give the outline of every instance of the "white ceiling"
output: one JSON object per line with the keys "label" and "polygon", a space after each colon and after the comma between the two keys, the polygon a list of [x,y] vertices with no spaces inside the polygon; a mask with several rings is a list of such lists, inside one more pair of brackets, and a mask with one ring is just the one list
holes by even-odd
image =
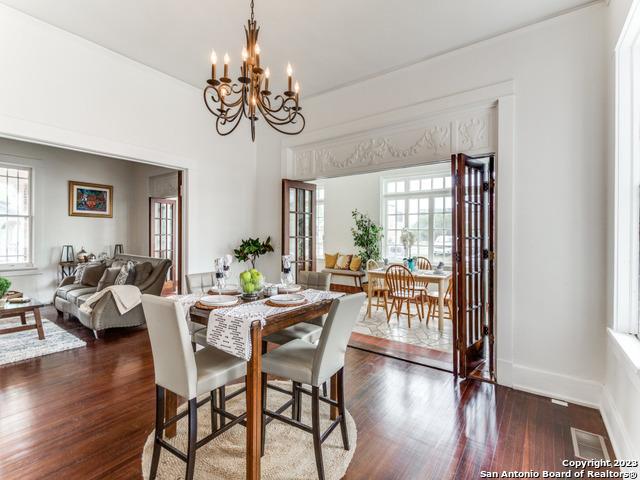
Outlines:
{"label": "white ceiling", "polygon": [[[262,63],[271,66],[274,87],[284,85],[286,63],[290,60],[302,85],[303,94],[315,94],[374,75],[547,18],[593,1],[589,0],[394,0],[256,0],[255,12],[261,31]],[[195,86],[202,87],[210,72],[209,57],[211,48],[215,48],[220,59],[227,50],[236,70],[244,38],[243,27],[249,15],[249,0],[0,0],[4,3],[46,22],[78,35]]]}

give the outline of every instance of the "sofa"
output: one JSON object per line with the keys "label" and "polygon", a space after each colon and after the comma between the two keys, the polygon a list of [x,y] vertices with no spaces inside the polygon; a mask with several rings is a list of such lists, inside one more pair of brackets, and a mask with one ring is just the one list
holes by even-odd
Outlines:
{"label": "sofa", "polygon": [[[75,283],[75,276],[68,276],[62,280],[55,292],[53,303],[59,313],[66,313],[76,318],[85,326],[93,330],[95,337],[99,338],[101,332],[108,328],[140,326],[146,322],[141,304],[122,315],[119,312],[111,292],[103,296],[93,307],[90,314],[80,310],[81,305],[103,285]],[[118,254],[106,265],[126,263],[131,260],[135,264],[143,264],[147,262],[151,264],[152,270],[144,280],[137,286],[143,294],[160,295],[162,290],[171,261],[167,259],[156,258],[134,255]]]}

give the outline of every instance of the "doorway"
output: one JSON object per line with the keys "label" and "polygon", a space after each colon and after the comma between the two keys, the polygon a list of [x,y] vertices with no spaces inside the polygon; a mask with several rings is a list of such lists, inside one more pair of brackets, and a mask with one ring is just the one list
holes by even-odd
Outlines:
{"label": "doorway", "polygon": [[[388,314],[392,304],[377,298],[370,314],[364,306],[351,338],[350,346],[449,371],[462,378],[474,378],[495,381],[494,356],[494,218],[494,156],[472,157],[455,154],[451,160],[418,166],[301,182],[283,180],[283,253],[294,255],[298,270],[326,270],[326,261],[336,256],[358,254],[353,239],[353,211],[364,213],[384,229],[380,245],[380,265],[400,264],[409,257],[427,259],[432,270],[440,265],[450,278],[443,306],[443,321],[439,321],[439,285],[435,282],[425,282],[430,307],[424,320],[417,319],[417,307],[411,306],[411,323],[406,315]],[[359,289],[350,278],[332,273],[332,290],[351,292]],[[416,240],[408,252],[402,235],[408,230]],[[316,227],[309,229],[308,220]],[[363,290],[369,290],[367,280]],[[414,276],[419,281],[419,271]]]}
{"label": "doorway", "polygon": [[[162,292],[163,297],[181,292],[182,262],[182,172],[178,171],[172,174],[155,177],[159,184],[163,185],[164,190],[168,196],[155,196],[149,197],[149,253],[151,257],[171,260],[171,266],[168,271]],[[151,191],[155,191],[152,185]]]}

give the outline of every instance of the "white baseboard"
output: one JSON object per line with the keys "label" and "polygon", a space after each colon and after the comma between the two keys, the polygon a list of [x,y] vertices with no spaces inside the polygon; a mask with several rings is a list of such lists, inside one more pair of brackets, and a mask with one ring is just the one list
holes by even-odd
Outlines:
{"label": "white baseboard", "polygon": [[599,409],[601,404],[602,387],[600,383],[593,381],[524,366],[513,364],[511,368],[511,386],[515,389],[589,407]]}
{"label": "white baseboard", "polygon": [[[606,429],[617,459],[633,460],[639,458],[638,452],[634,452],[625,424],[617,409],[613,398],[606,387],[603,389],[601,406],[600,410]],[[633,469],[622,469],[630,472],[639,470]]]}

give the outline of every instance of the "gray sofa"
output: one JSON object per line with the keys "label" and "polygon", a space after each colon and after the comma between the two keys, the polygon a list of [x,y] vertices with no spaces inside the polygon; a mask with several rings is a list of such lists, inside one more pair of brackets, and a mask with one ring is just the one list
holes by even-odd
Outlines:
{"label": "gray sofa", "polygon": [[[81,311],[80,307],[91,295],[97,291],[97,287],[75,283],[75,276],[68,276],[60,283],[54,295],[54,306],[60,313],[66,313],[79,319],[82,324],[94,331],[94,335],[98,338],[101,331],[109,328],[138,326],[144,324],[145,320],[142,305],[137,306],[123,315],[120,314],[111,293],[107,293],[94,305],[90,314]],[[115,256],[114,261],[124,261],[131,260],[137,263],[149,262],[153,267],[152,274],[138,286],[143,294],[160,295],[166,278],[167,272],[171,264],[171,260],[133,255],[120,254]]]}

